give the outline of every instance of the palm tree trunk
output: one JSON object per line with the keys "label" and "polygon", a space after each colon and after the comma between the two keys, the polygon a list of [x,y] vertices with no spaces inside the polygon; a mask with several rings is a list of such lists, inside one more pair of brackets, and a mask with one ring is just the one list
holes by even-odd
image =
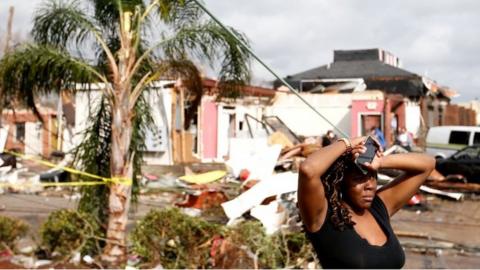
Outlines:
{"label": "palm tree trunk", "polygon": [[102,256],[102,260],[114,266],[126,261],[127,252],[126,247],[126,229],[130,204],[131,192],[131,185],[127,183],[119,183],[118,180],[122,181],[126,179],[132,179],[133,175],[133,154],[129,156],[129,150],[132,131],[132,124],[128,112],[128,106],[115,106],[112,110],[112,133],[111,156],[111,173],[112,177],[115,181],[110,185],[109,204],[109,215],[107,231],[107,237],[108,241]]}
{"label": "palm tree trunk", "polygon": [[[132,124],[132,112],[130,111],[131,77],[130,69],[135,61],[135,54],[132,48],[132,33],[130,32],[131,22],[131,12],[124,12],[121,22],[121,44],[122,48],[118,51],[118,72],[119,76],[114,81],[114,95],[112,106],[112,136],[110,164],[111,168],[111,177],[118,180],[133,179],[133,159],[134,153],[129,153],[133,129]],[[126,261],[127,252],[126,243],[126,228],[128,220],[128,214],[130,205],[132,188],[131,184],[121,183],[114,180],[110,187],[109,200],[109,215],[107,231],[107,245],[104,250],[102,256],[102,260],[113,266],[118,266]]]}

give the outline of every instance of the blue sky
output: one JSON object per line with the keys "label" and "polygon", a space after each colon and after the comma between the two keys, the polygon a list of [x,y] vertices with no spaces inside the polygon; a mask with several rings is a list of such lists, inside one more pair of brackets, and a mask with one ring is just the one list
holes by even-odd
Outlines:
{"label": "blue sky", "polygon": [[[250,40],[253,50],[278,73],[284,76],[329,63],[333,60],[333,49],[382,48],[391,52],[401,59],[403,68],[431,78],[458,91],[461,95],[453,101],[467,101],[480,96],[480,55],[477,50],[480,46],[479,30],[480,22],[480,1],[472,0],[391,0],[387,1],[375,0],[250,0],[204,0],[208,8],[224,22],[245,33]],[[25,36],[29,32],[34,7],[42,0],[0,0],[0,19],[6,22],[8,6],[15,5],[14,31],[20,36]],[[259,65],[254,63],[253,68],[256,83],[264,83],[274,78]],[[0,34],[4,33],[5,23],[0,23]]]}

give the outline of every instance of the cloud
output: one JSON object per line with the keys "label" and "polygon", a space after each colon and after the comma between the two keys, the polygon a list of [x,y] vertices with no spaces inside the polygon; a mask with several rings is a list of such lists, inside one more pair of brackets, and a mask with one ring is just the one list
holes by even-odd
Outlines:
{"label": "cloud", "polygon": [[[478,30],[480,23],[480,1],[474,0],[391,0],[387,1],[377,0],[360,1],[356,0],[263,0],[259,1],[237,0],[220,1],[216,0],[204,0],[207,7],[222,21],[245,33],[250,40],[253,50],[268,64],[282,76],[297,73],[310,68],[326,64],[333,61],[333,49],[384,48],[402,59],[403,68],[421,74],[426,74],[431,78],[460,92],[462,97],[458,101],[473,99],[480,88],[480,79],[476,79],[480,69],[480,62]],[[0,4],[0,18],[7,18],[8,6],[15,5],[16,9],[14,27],[18,32],[28,33],[34,8],[42,0],[2,0]],[[253,64],[254,76],[260,80],[270,80],[274,77],[258,64]],[[4,23],[0,23],[0,32],[4,30]]]}
{"label": "cloud", "polygon": [[8,16],[8,10],[10,6],[14,6],[15,9],[14,14],[13,27],[13,31],[20,33],[23,35],[27,35],[30,31],[33,12],[35,7],[42,1],[40,0],[2,0],[0,3],[0,19],[2,20],[0,23],[0,32],[4,33]]}
{"label": "cloud", "polygon": [[[244,32],[252,41],[252,46],[255,52],[283,76],[332,62],[334,49],[383,48],[400,57],[404,68],[420,74],[425,74],[443,84],[458,90],[461,94],[460,101],[474,98],[480,85],[476,75],[480,69],[480,55],[476,52],[480,45],[477,28],[480,23],[480,1],[468,0],[449,1],[445,0],[395,0],[389,1],[371,0],[367,1],[345,0],[328,1],[316,0],[302,0],[294,1],[280,0],[246,1],[232,0],[226,1],[206,0],[207,7],[224,22]],[[254,69],[258,77],[273,78],[269,74],[257,65]]]}

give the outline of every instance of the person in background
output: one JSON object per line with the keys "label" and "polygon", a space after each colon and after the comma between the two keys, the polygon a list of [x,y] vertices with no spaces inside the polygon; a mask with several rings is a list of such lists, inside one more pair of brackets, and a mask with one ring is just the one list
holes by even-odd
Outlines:
{"label": "person in background", "polygon": [[[379,268],[390,269],[403,267],[405,260],[405,254],[390,224],[390,217],[400,210],[418,190],[435,166],[434,158],[421,153],[392,154],[384,157],[380,148],[372,162],[363,164],[368,170],[367,175],[360,171],[354,163],[359,154],[365,153],[364,137],[351,139],[343,138],[326,147],[321,148],[309,156],[300,166],[298,184],[298,205],[302,221],[308,238],[311,242],[323,268],[343,268],[347,269],[356,268]],[[377,173],[378,169],[396,169],[405,172],[392,181],[377,190]]]}
{"label": "person in background", "polygon": [[337,140],[337,136],[332,130],[328,130],[326,134],[322,137],[322,147],[323,147],[327,146],[331,144]]}
{"label": "person in background", "polygon": [[397,136],[398,128],[398,118],[396,114],[395,113],[391,113],[391,116],[390,129],[392,132],[388,135],[390,136],[389,140],[392,142],[395,142]]}
{"label": "person in background", "polygon": [[411,150],[413,150],[413,148],[415,145],[414,137],[413,133],[407,130],[406,129],[409,145]]}
{"label": "person in background", "polygon": [[386,145],[386,143],[385,138],[383,132],[377,127],[375,126],[371,128],[370,136],[371,135],[375,137],[383,149],[385,149]]}
{"label": "person in background", "polygon": [[410,135],[404,127],[400,127],[399,132],[396,139],[396,143],[404,148],[410,152],[413,145],[413,136],[410,132]]}

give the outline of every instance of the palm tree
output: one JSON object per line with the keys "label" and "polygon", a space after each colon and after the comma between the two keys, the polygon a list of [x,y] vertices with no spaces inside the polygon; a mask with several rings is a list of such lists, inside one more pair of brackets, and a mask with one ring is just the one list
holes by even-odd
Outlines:
{"label": "palm tree", "polygon": [[[46,0],[35,13],[32,34],[34,43],[25,45],[6,55],[0,65],[0,81],[3,105],[7,106],[10,100],[15,99],[36,111],[35,100],[39,95],[69,89],[74,90],[78,84],[83,84],[86,89],[93,83],[103,84],[101,108],[96,113],[102,117],[95,124],[103,124],[103,137],[106,141],[109,154],[107,162],[109,171],[97,172],[110,176],[114,181],[108,185],[108,212],[107,243],[102,255],[104,260],[113,264],[123,262],[126,257],[126,226],[132,191],[131,179],[135,179],[134,170],[136,157],[140,155],[136,143],[141,140],[142,133],[134,131],[145,122],[138,110],[145,109],[141,92],[160,78],[183,78],[190,89],[200,97],[202,88],[201,79],[195,61],[205,60],[213,67],[219,70],[220,89],[234,90],[249,79],[248,54],[228,32],[206,18],[195,2],[187,0],[92,0],[76,1]],[[97,146],[94,156],[99,157],[104,154]],[[99,126],[92,125],[91,130],[99,132]],[[231,29],[241,39],[246,40],[240,33]],[[194,105],[198,105],[199,98],[195,98]]]}

